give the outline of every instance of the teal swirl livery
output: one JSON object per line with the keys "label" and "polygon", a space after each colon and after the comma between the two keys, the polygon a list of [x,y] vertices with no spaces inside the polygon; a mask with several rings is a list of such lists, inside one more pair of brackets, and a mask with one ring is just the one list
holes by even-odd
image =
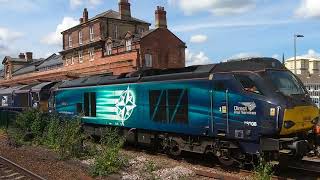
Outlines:
{"label": "teal swirl livery", "polygon": [[179,69],[158,70],[154,69],[144,70],[118,76],[100,75],[71,80],[64,83],[55,91],[51,104],[56,112],[69,116],[81,116],[87,132],[99,135],[100,129],[107,126],[118,127],[129,143],[139,143],[165,150],[173,155],[179,155],[183,150],[198,153],[213,153],[224,165],[230,165],[236,163],[247,163],[263,153],[266,158],[275,159],[285,154],[299,159],[310,151],[308,137],[310,131],[318,121],[319,116],[318,110],[311,100],[299,79],[289,71],[277,60],[270,58],[252,58],[231,61],[218,64],[195,66]]}

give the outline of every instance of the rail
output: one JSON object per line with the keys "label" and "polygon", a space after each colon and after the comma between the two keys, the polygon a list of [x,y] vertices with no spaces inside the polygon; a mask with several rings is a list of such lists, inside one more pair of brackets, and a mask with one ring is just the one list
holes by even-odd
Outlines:
{"label": "rail", "polygon": [[25,179],[40,180],[45,180],[45,179],[34,173],[26,169],[11,161],[1,156],[0,157],[0,179],[21,179],[21,180]]}

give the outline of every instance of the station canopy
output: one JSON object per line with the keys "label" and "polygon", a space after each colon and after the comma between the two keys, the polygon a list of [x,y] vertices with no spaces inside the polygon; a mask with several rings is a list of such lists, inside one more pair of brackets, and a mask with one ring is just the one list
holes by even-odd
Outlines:
{"label": "station canopy", "polygon": [[15,86],[6,88],[4,89],[0,89],[0,96],[9,95],[11,95],[14,91],[18,90],[27,86],[28,85],[18,85],[20,86]]}

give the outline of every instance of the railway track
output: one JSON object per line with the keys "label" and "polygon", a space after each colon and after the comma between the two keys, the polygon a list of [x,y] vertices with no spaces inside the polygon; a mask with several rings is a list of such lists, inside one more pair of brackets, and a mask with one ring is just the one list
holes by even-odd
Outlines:
{"label": "railway track", "polygon": [[0,179],[9,180],[43,180],[45,179],[41,177],[24,168],[9,160],[1,156],[0,157]]}
{"label": "railway track", "polygon": [[298,161],[293,161],[289,163],[288,164],[288,168],[292,169],[303,170],[301,171],[311,172],[319,174],[319,178],[320,176],[320,162],[318,161],[302,160]]}

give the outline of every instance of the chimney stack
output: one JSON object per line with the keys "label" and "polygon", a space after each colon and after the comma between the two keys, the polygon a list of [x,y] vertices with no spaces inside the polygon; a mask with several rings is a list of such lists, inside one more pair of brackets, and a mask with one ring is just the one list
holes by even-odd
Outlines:
{"label": "chimney stack", "polygon": [[123,19],[127,19],[131,17],[131,12],[129,0],[119,0],[119,8],[120,18]]}
{"label": "chimney stack", "polygon": [[81,22],[85,23],[89,21],[88,20],[89,18],[88,19],[89,15],[88,17],[88,12],[87,8],[84,8],[83,15],[83,21]]}
{"label": "chimney stack", "polygon": [[164,8],[165,7],[159,6],[157,6],[157,8],[155,12],[155,27],[158,28],[167,28],[167,23],[166,12]]}
{"label": "chimney stack", "polygon": [[84,19],[82,18],[79,19],[80,24],[82,24]]}
{"label": "chimney stack", "polygon": [[25,53],[26,55],[26,59],[27,61],[31,61],[33,58],[33,53],[31,52],[27,52]]}
{"label": "chimney stack", "polygon": [[26,59],[25,56],[25,54],[24,53],[20,53],[19,55],[19,59]]}

